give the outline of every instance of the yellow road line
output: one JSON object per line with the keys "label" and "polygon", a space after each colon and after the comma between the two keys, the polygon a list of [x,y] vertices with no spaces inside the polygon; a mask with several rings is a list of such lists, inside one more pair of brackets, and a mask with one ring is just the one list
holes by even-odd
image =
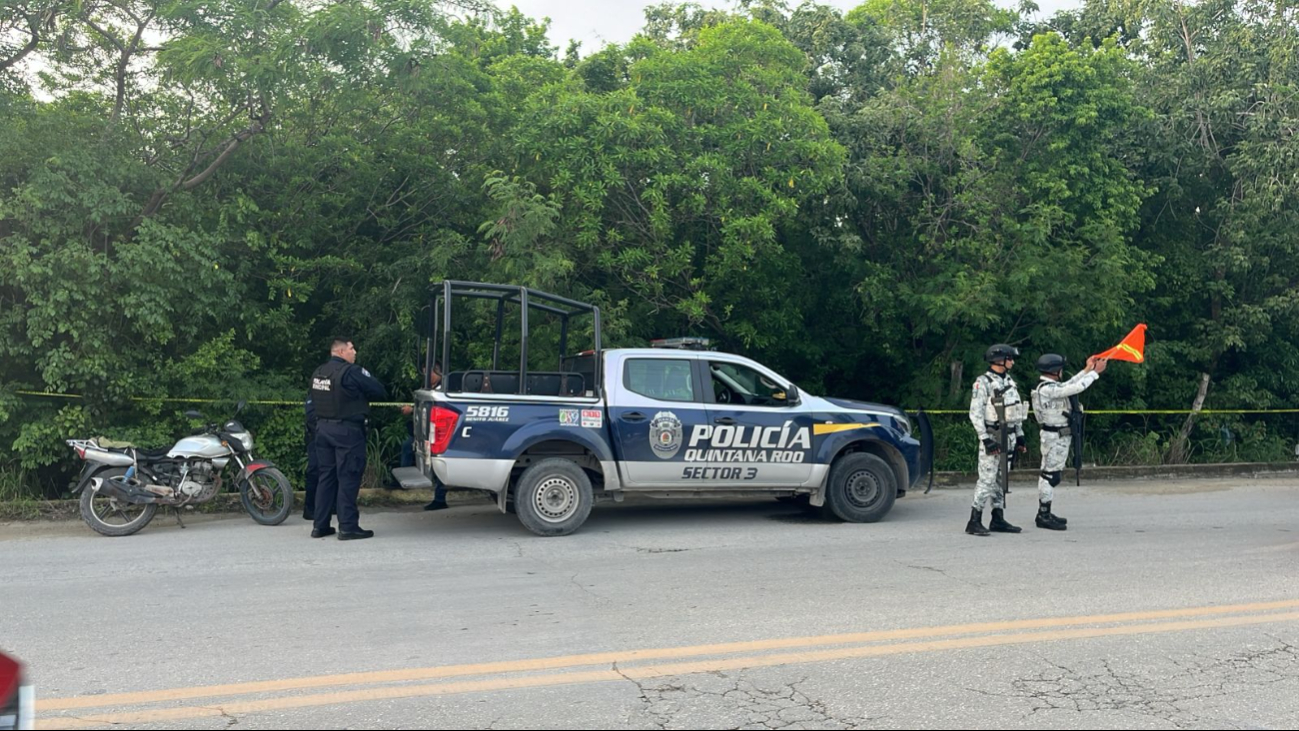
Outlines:
{"label": "yellow road line", "polygon": [[399,699],[631,680],[642,680],[691,674],[926,652],[945,651],[1057,641],[1166,633],[1294,621],[1299,621],[1299,612],[1289,612],[1118,626],[988,635],[972,637],[738,657],[654,665],[644,665],[600,670],[419,685],[395,686],[238,702],[43,720],[36,725],[40,729],[77,729],[100,725],[117,724],[136,725],[209,717],[278,711],[370,701]]}
{"label": "yellow road line", "polygon": [[495,662],[342,674],[90,696],[38,700],[37,711],[41,712],[151,703],[349,685],[390,683],[491,674],[551,670],[592,665],[825,646],[939,637],[956,635],[1160,620],[1299,608],[1298,599],[1280,601],[1095,615],[1018,620],[763,640],[679,647],[617,651]]}

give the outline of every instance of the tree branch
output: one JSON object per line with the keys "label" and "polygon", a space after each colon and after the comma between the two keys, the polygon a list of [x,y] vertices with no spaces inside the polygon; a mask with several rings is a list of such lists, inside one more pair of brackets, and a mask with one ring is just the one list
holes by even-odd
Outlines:
{"label": "tree branch", "polygon": [[[177,190],[192,190],[206,181],[222,166],[242,143],[263,131],[271,116],[271,110],[261,101],[262,114],[256,117],[251,125],[232,136],[226,143],[224,148],[208,167],[198,174],[186,179],[203,156],[201,142],[196,148],[194,156],[170,188],[160,188],[156,190],[130,228],[129,238],[144,220],[156,214],[169,195]],[[248,107],[242,106],[237,109],[222,122],[222,127]]]}
{"label": "tree branch", "polygon": [[126,84],[126,77],[130,60],[137,50],[144,31],[155,15],[151,13],[138,23],[136,31],[129,45],[124,48],[119,44],[122,51],[115,73],[117,90],[115,103],[113,112],[110,118],[110,124],[116,122],[120,117],[125,98]]}
{"label": "tree branch", "polygon": [[40,42],[39,27],[42,20],[48,20],[54,10],[50,9],[41,14],[40,18],[34,17],[28,17],[31,40],[15,55],[10,58],[0,62],[0,72],[3,72],[19,62],[37,48]]}
{"label": "tree branch", "polygon": [[113,44],[119,51],[125,51],[125,47],[120,39],[109,33],[97,25],[94,21],[89,18],[85,18],[84,21],[90,28]]}
{"label": "tree branch", "polygon": [[225,148],[207,168],[197,175],[181,184],[180,188],[187,191],[191,190],[206,181],[229,157],[244,141],[264,130],[263,120],[257,119],[252,125],[236,134],[227,144]]}

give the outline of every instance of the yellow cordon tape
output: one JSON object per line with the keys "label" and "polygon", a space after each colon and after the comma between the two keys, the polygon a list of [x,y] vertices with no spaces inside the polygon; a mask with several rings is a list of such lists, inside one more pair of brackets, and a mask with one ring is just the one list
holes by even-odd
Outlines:
{"label": "yellow cordon tape", "polygon": [[[1086,409],[1085,413],[1091,415],[1185,415],[1193,413],[1191,410],[1096,410]],[[239,399],[216,399],[132,396],[130,400],[139,402],[190,403],[236,403]],[[1204,409],[1194,413],[1203,414],[1299,414],[1299,409]],[[70,399],[82,399],[83,395],[28,391],[14,391],[15,395]],[[302,407],[303,403],[298,401],[276,400],[246,400],[251,405],[294,406]],[[926,410],[925,414],[946,415],[968,415],[968,410]],[[411,402],[373,402],[370,406],[397,407],[410,405]]]}
{"label": "yellow cordon tape", "polygon": [[[1290,414],[1299,413],[1299,409],[1259,409],[1255,410],[1241,409],[1203,409],[1195,413],[1191,409],[1179,410],[1101,410],[1085,409],[1084,413],[1088,415],[1185,415],[1193,413],[1204,414]],[[926,414],[959,415],[969,415],[966,410],[925,410]]]}
{"label": "yellow cordon tape", "polygon": [[[190,403],[204,404],[225,403],[235,404],[239,399],[230,398],[220,399],[131,396],[129,400],[139,402]],[[80,399],[85,397],[78,394],[64,394],[45,392],[23,391],[14,391],[15,394],[24,396],[75,399]],[[303,403],[298,401],[276,400],[246,400],[246,404],[253,405],[293,406],[303,407]],[[373,402],[371,406],[397,407],[410,405],[410,402]]]}

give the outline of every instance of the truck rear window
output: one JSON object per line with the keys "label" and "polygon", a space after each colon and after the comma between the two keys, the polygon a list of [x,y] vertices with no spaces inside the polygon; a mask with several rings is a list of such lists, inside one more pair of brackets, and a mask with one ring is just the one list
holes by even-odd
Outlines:
{"label": "truck rear window", "polygon": [[689,402],[697,400],[691,360],[648,358],[627,360],[624,367],[624,386],[634,393],[658,400],[684,402]]}

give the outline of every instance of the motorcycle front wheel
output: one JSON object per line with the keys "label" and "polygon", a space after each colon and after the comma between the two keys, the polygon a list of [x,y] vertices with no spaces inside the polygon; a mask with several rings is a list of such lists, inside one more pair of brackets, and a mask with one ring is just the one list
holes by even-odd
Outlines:
{"label": "motorcycle front wheel", "polygon": [[[83,490],[80,497],[80,513],[83,520],[93,530],[105,536],[118,537],[134,534],[144,528],[156,516],[157,504],[130,504],[118,499],[99,494],[88,484]],[[127,470],[123,468],[113,468],[96,473],[96,478],[105,480],[125,475]]]}
{"label": "motorcycle front wheel", "polygon": [[243,506],[253,520],[259,524],[271,526],[282,524],[293,510],[293,490],[287,477],[275,467],[266,467],[254,473],[239,486]]}

